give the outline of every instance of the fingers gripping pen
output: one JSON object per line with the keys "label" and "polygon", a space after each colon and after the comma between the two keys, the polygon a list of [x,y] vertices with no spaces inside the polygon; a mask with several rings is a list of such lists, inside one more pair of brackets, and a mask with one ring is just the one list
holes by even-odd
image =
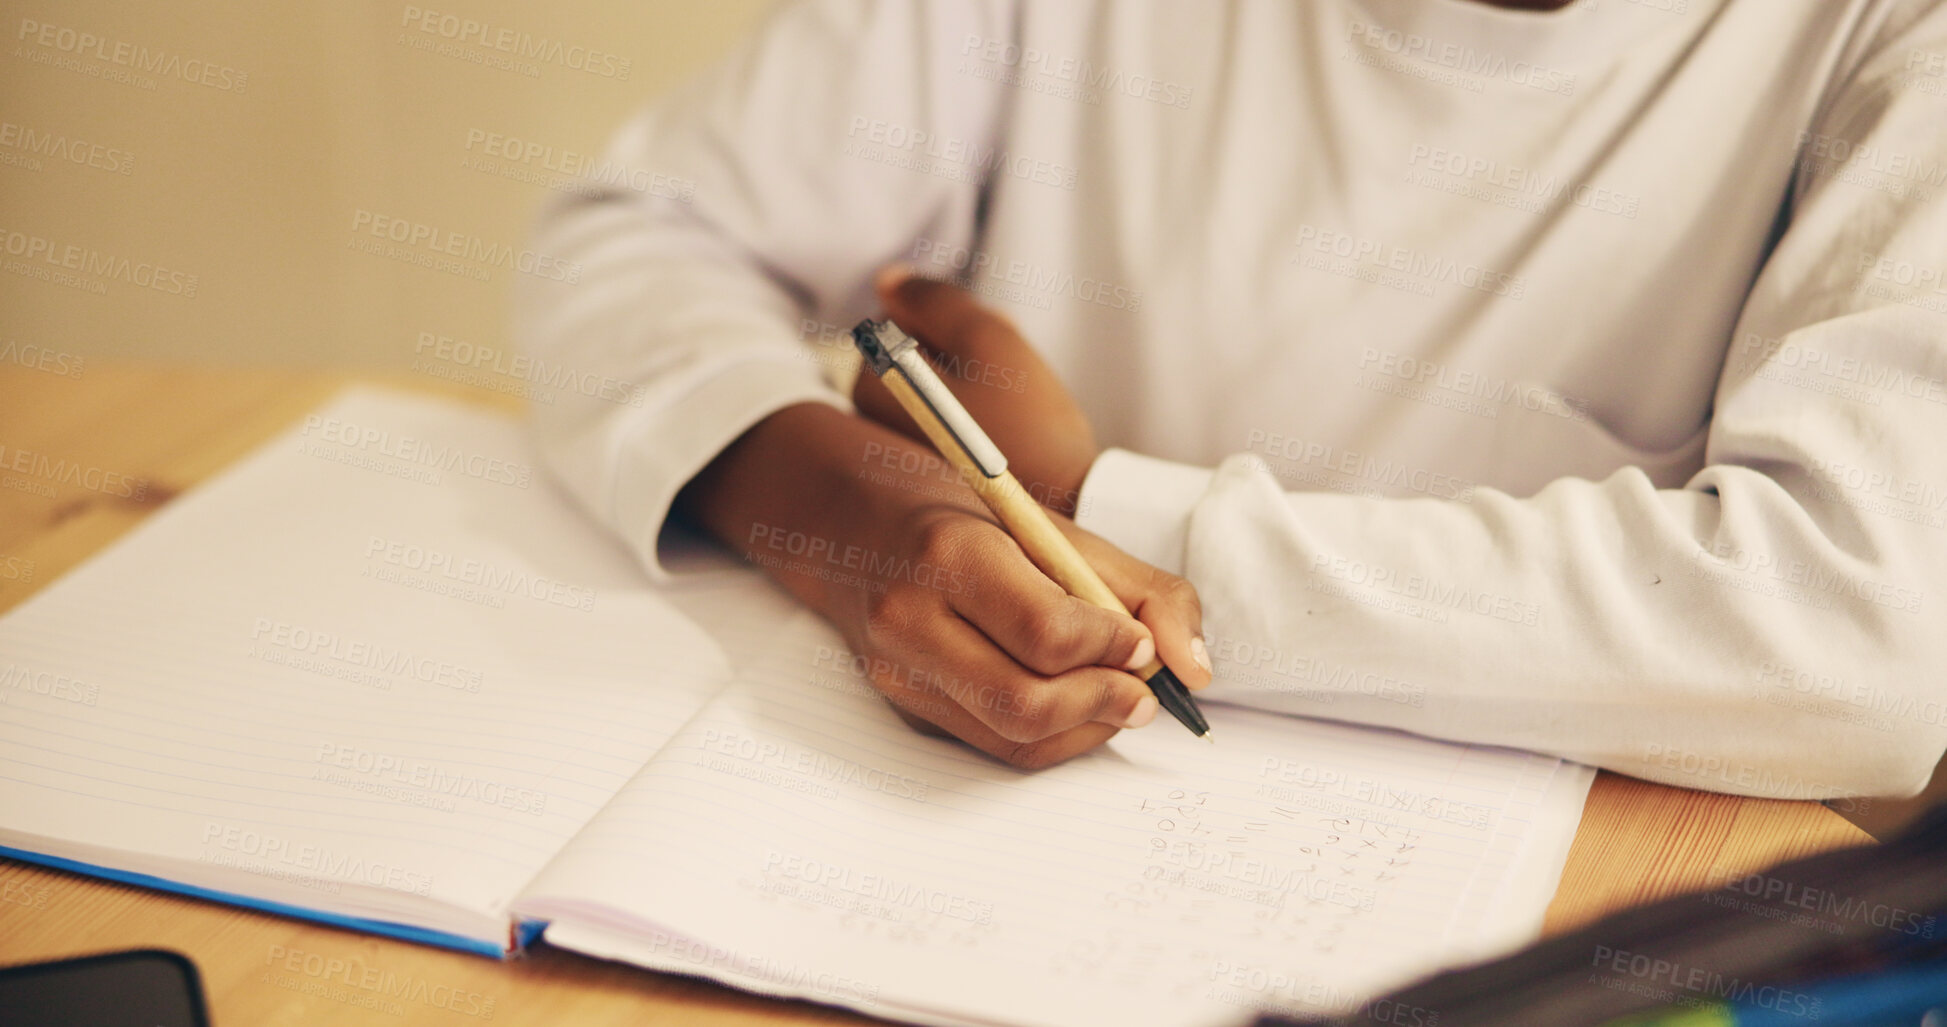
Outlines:
{"label": "fingers gripping pen", "polygon": [[[1128,610],[1008,469],[1006,459],[923,358],[916,341],[889,320],[865,320],[853,329],[853,338],[864,359],[865,367],[877,375],[945,459],[952,463],[1033,562],[1068,593],[1097,607],[1128,615]],[[1211,729],[1185,686],[1158,658],[1134,672],[1147,683],[1160,706],[1197,735],[1209,740]]]}

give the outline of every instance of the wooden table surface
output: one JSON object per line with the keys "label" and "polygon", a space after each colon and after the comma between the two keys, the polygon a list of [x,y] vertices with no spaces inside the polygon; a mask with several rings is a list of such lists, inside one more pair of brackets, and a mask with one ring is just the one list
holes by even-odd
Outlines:
{"label": "wooden table surface", "polygon": [[[463,1023],[480,1021],[591,1026],[658,1023],[871,1022],[852,1013],[747,995],[712,983],[597,961],[540,945],[522,960],[505,963],[97,881],[0,859],[0,965],[134,947],[167,947],[188,955],[200,968],[217,1025]],[[319,405],[351,377],[323,372],[175,367],[89,362],[76,374],[0,365],[0,591],[2,613],[128,531],[169,498],[201,481]],[[1619,908],[1705,885],[1717,874],[1751,872],[1785,859],[1872,840],[1840,816],[1816,803],[1745,799],[1656,785],[1604,772],[1594,784],[1546,929],[1557,932]],[[7,469],[16,449],[149,480],[146,498],[137,503]],[[304,974],[305,955],[359,962],[396,980],[424,981],[405,1002]],[[411,374],[377,381],[512,408],[518,404],[486,391]]]}

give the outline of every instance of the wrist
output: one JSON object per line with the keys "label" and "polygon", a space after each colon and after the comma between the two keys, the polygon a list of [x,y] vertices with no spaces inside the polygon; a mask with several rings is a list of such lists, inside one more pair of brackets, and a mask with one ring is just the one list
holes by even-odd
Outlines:
{"label": "wrist", "polygon": [[1032,498],[1045,508],[1071,518],[1076,517],[1080,508],[1082,487],[1099,454],[1091,445],[1085,454],[1070,462],[1068,467],[1043,474],[1022,477],[1023,486]]}
{"label": "wrist", "polygon": [[816,441],[828,435],[827,415],[846,416],[841,410],[817,411],[818,404],[796,404],[771,413],[734,440],[680,490],[673,505],[674,511],[732,550],[748,556],[752,525],[774,522],[783,508],[782,498],[815,487]]}
{"label": "wrist", "polygon": [[778,410],[740,437],[681,491],[676,508],[730,549],[761,568],[812,609],[832,619],[861,598],[860,582],[874,566],[886,564],[896,548],[899,528],[931,509],[981,510],[978,498],[931,449],[881,426],[823,404],[809,403]]}

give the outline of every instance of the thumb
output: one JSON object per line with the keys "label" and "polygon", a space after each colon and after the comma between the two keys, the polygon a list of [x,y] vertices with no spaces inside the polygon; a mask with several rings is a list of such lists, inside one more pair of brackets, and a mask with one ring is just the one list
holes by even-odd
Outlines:
{"label": "thumb", "polygon": [[920,342],[941,374],[957,378],[956,370],[971,358],[1028,372],[1027,361],[1037,365],[1033,370],[1046,370],[1009,318],[979,302],[972,293],[950,282],[925,277],[902,263],[884,267],[875,278],[875,287],[884,310],[891,319]]}

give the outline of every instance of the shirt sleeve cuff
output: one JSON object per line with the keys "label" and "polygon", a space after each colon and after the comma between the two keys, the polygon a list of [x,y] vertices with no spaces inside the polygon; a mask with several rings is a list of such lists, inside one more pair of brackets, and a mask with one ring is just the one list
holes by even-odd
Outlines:
{"label": "shirt sleeve cuff", "polygon": [[1077,524],[1135,557],[1176,575],[1183,574],[1187,533],[1191,511],[1208,490],[1214,471],[1112,448],[1098,456],[1083,483],[1077,506]]}

